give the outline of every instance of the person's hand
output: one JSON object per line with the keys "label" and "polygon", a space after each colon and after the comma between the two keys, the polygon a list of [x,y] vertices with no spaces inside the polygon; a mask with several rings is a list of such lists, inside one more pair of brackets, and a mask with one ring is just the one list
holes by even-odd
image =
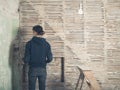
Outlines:
{"label": "person's hand", "polygon": [[19,63],[19,65],[24,65],[24,64],[23,60],[20,60]]}
{"label": "person's hand", "polygon": [[21,60],[21,64],[24,65],[25,64],[23,60]]}

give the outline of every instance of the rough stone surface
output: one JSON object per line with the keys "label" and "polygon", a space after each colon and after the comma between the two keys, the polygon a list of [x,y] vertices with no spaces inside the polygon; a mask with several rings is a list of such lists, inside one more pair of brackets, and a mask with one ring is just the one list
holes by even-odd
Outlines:
{"label": "rough stone surface", "polygon": [[[21,59],[22,59],[24,51],[24,46],[27,41],[32,37],[32,26],[38,24],[42,25],[46,33],[46,37],[49,42],[51,43],[53,52],[54,53],[54,57],[59,57],[64,56],[65,58],[65,84],[66,90],[73,90],[75,87],[78,77],[78,72],[76,68],[76,66],[80,66],[83,70],[92,70],[92,71],[94,75],[97,79],[102,89],[103,90],[119,90],[120,88],[120,69],[119,71],[120,65],[120,29],[120,1],[118,0],[64,0],[20,0],[20,35],[21,33],[20,42],[20,47]],[[48,65],[48,76],[47,85],[48,90],[50,90],[50,87],[54,86],[56,82],[60,82],[60,59],[56,59],[58,60],[53,60],[53,62],[52,63]],[[78,14],[78,10],[80,9],[80,5],[83,12],[83,14]],[[59,89],[54,89],[57,90]]]}

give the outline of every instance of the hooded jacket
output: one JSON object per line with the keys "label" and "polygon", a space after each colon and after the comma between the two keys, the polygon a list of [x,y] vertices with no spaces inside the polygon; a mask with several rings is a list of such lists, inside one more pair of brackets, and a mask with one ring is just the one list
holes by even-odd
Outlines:
{"label": "hooded jacket", "polygon": [[50,62],[51,62],[53,57],[52,56],[51,47],[49,43],[43,38],[37,37],[34,36],[31,40],[26,43],[24,57],[24,63],[27,64],[28,63],[30,67],[39,67],[46,68],[46,64]]}

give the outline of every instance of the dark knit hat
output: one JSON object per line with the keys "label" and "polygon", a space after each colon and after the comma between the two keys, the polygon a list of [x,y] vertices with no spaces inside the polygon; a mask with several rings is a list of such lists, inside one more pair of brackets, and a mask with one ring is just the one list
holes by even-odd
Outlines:
{"label": "dark knit hat", "polygon": [[46,32],[44,32],[42,27],[39,25],[35,25],[34,27],[33,25],[33,30],[39,34],[37,35],[42,35]]}

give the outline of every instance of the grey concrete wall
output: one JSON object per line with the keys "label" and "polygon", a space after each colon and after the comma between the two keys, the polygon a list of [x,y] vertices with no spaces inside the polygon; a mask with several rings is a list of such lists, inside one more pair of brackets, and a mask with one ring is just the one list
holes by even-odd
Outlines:
{"label": "grey concrete wall", "polygon": [[14,62],[11,61],[13,61],[12,54],[13,52],[11,48],[12,43],[15,38],[17,34],[19,22],[18,11],[17,12],[18,6],[18,0],[0,0],[0,90],[13,90],[12,86],[13,86],[13,82],[12,84],[13,79],[16,80],[14,87],[15,85],[16,89],[14,90],[18,90],[18,85],[19,87],[18,82],[19,82],[18,78],[19,80],[18,72],[17,68],[13,67],[15,68],[14,71],[14,78],[13,75],[13,69],[12,69]]}

